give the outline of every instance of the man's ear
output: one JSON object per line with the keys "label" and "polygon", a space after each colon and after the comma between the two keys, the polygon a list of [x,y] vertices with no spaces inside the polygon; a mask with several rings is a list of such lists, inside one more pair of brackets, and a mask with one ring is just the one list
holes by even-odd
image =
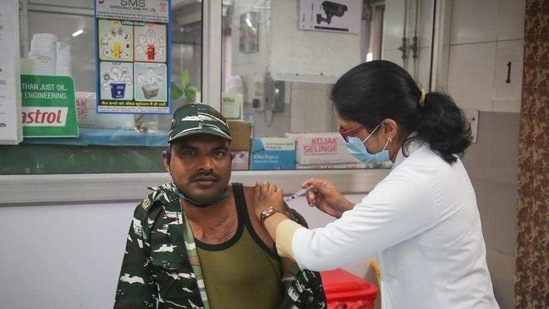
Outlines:
{"label": "man's ear", "polygon": [[162,154],[163,164],[166,171],[171,174],[170,171],[171,150],[171,148],[168,149],[162,152]]}

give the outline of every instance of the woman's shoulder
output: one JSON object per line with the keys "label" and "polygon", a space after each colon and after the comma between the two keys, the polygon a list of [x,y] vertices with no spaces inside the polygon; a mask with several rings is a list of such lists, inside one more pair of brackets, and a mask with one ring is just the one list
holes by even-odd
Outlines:
{"label": "woman's shoulder", "polygon": [[440,182],[442,177],[449,177],[453,172],[452,166],[446,162],[430,148],[428,144],[424,144],[416,149],[412,152],[400,162],[394,166],[390,173],[378,185],[378,187],[393,188],[397,187],[400,192],[407,191],[416,192],[427,191],[434,185]]}
{"label": "woman's shoulder", "polygon": [[453,187],[456,188],[462,185],[467,178],[468,180],[468,175],[459,157],[455,163],[448,163],[438,154],[426,144],[417,149],[398,165],[386,178],[391,183],[400,187],[407,187],[419,191],[425,191],[425,195],[430,195],[435,194],[441,190],[445,191]]}
{"label": "woman's shoulder", "polygon": [[407,153],[402,161],[400,165],[409,169],[418,169],[422,170],[426,168],[431,169],[437,170],[441,169],[450,168],[451,164],[447,163],[436,151],[432,149],[428,143],[422,143],[412,150]]}

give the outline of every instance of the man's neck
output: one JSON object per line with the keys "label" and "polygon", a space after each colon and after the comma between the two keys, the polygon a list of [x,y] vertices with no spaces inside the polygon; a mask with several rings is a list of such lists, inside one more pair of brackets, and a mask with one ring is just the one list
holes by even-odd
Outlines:
{"label": "man's neck", "polygon": [[183,199],[180,199],[181,204],[192,230],[194,237],[200,241],[209,244],[218,244],[226,241],[232,237],[236,231],[238,224],[237,212],[232,192],[229,192],[229,197],[207,207],[203,208],[196,207]]}

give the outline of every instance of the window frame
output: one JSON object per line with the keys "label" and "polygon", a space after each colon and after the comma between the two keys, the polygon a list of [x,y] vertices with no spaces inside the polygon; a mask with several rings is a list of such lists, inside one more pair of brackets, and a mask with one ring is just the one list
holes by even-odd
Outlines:
{"label": "window frame", "polygon": [[[138,201],[145,197],[149,186],[155,186],[171,181],[168,173],[118,173],[114,174],[72,174],[24,175],[0,175],[0,206],[14,206],[55,205],[64,204]],[[303,181],[311,177],[327,178],[344,193],[348,194],[368,192],[391,171],[386,169],[328,170],[249,171],[233,171],[231,181],[252,184],[259,180],[268,180],[279,185],[285,192],[290,193],[298,189]],[[221,53],[222,1],[203,1],[203,26],[202,99],[216,108],[220,108],[222,87],[220,78],[222,62]],[[436,1],[435,24],[440,25],[434,29],[432,64],[432,86],[444,87],[446,83],[445,75],[437,71],[444,68],[442,61],[448,52],[447,40],[449,33],[449,12],[447,0]],[[43,5],[31,4],[21,1],[22,4],[37,10],[54,11],[59,9]],[[67,8],[68,11],[88,14],[94,10],[75,8]],[[23,42],[28,42],[28,38],[22,37]],[[24,52],[26,46],[22,46]]]}

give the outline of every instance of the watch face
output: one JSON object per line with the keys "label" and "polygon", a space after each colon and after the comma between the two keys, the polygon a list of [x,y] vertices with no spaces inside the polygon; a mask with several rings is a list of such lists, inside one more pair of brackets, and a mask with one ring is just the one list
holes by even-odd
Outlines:
{"label": "watch face", "polygon": [[269,207],[264,209],[263,209],[260,216],[260,221],[262,222],[267,218],[272,215],[275,211],[273,207]]}

